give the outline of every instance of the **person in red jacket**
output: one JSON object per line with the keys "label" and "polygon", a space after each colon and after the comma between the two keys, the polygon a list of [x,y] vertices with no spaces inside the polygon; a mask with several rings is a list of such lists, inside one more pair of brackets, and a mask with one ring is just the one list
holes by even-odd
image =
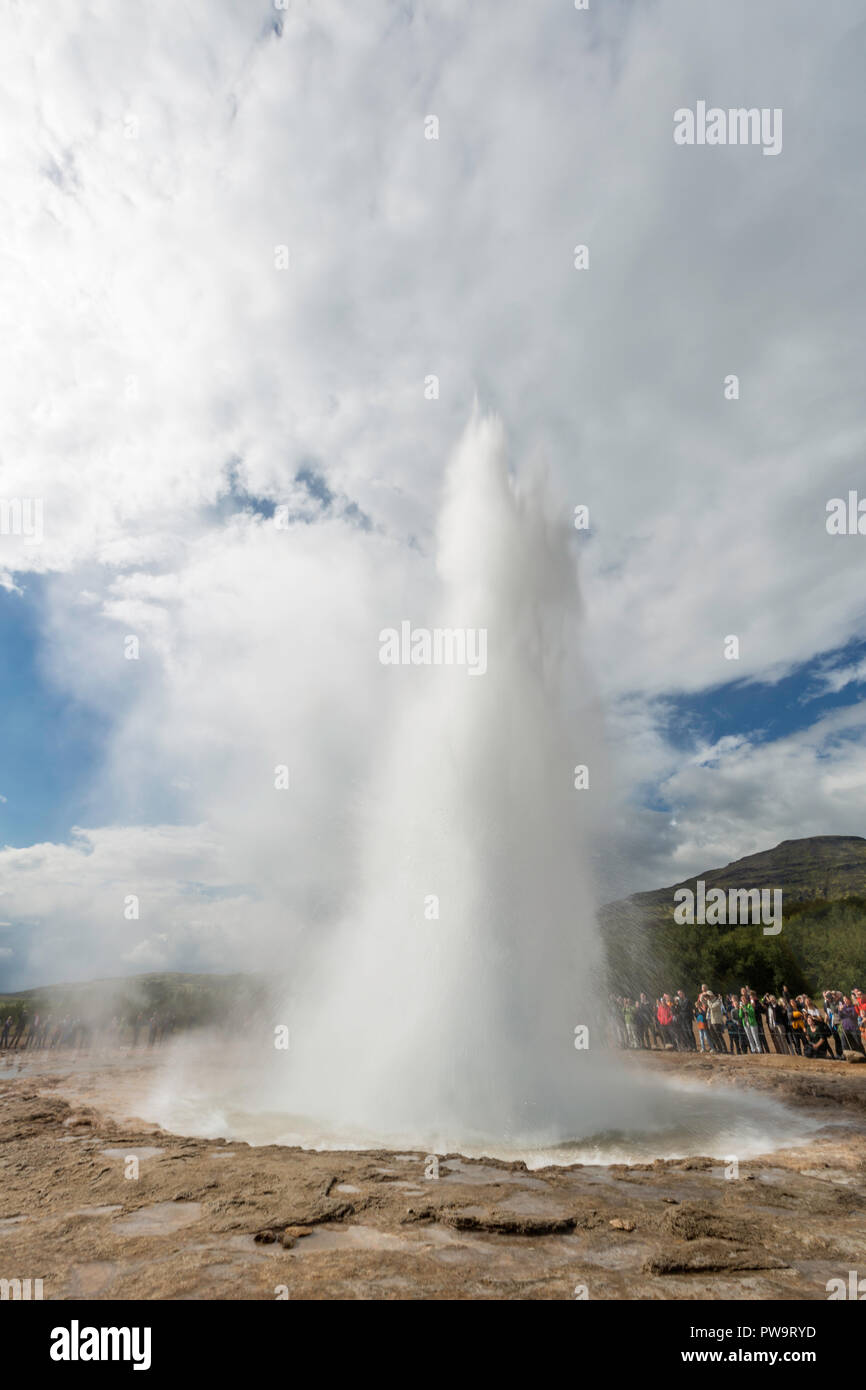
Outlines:
{"label": "person in red jacket", "polygon": [[673,1044],[675,1040],[675,1015],[669,995],[664,994],[659,1001],[656,1016],[661,1029],[665,1044]]}

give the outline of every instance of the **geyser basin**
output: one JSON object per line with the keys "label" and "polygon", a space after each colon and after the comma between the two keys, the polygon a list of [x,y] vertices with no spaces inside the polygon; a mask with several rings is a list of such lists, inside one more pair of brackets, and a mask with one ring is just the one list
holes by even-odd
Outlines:
{"label": "geyser basin", "polygon": [[[235,1054],[243,1066],[234,1086],[224,1064],[213,1072],[182,1068],[149,1108],[154,1119],[183,1133],[332,1148],[415,1148],[566,1163],[597,1155],[744,1154],[774,1147],[773,1133],[787,1130],[780,1107],[737,1094],[693,1092],[635,1072],[601,1046],[604,965],[590,872],[588,824],[603,821],[601,732],[580,654],[580,610],[569,508],[551,506],[543,485],[518,485],[509,472],[501,426],[474,415],[448,472],[439,526],[431,613],[369,614],[370,658],[389,712],[388,752],[367,789],[358,796],[358,882],[337,929],[311,922],[306,953],[282,962],[293,990]],[[461,650],[461,631],[486,658],[472,665],[433,658]],[[382,633],[409,633],[399,650],[408,662],[382,661]],[[423,647],[415,663],[413,632],[451,633],[451,638]]]}
{"label": "geyser basin", "polygon": [[[325,1126],[310,1119],[270,1110],[249,1109],[249,1069],[220,1049],[204,1053],[182,1048],[146,1098],[136,1101],[140,1115],[170,1131],[191,1136],[242,1141],[254,1145],[278,1144],[320,1150],[359,1150],[382,1149],[415,1154],[452,1153],[524,1162],[531,1170],[549,1165],[630,1163],[697,1156],[744,1160],[804,1141],[827,1121],[791,1108],[766,1094],[677,1080],[643,1077],[645,1102],[635,1107],[631,1122],[581,1133],[552,1142],[524,1142],[501,1135],[465,1134],[461,1137],[424,1132],[388,1134],[356,1127]],[[622,1067],[618,1059],[610,1057],[611,1065]]]}

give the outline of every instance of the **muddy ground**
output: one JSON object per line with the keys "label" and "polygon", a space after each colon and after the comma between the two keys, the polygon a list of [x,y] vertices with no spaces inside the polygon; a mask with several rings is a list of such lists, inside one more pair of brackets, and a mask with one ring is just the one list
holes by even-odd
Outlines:
{"label": "muddy ground", "polygon": [[41,1278],[49,1299],[480,1299],[827,1299],[826,1282],[866,1263],[866,1066],[778,1057],[724,1058],[658,1053],[623,1059],[650,1072],[762,1089],[822,1122],[817,1132],[799,1135],[782,1151],[740,1163],[738,1179],[727,1178],[722,1160],[702,1158],[606,1167],[579,1165],[528,1172],[523,1164],[440,1156],[439,1178],[426,1178],[424,1153],[306,1151],[179,1137],[137,1120],[114,1119],[86,1100],[99,1095],[104,1072],[87,1064],[73,1076],[51,1073],[51,1056],[29,1061],[21,1075],[0,1066],[0,1278]]}

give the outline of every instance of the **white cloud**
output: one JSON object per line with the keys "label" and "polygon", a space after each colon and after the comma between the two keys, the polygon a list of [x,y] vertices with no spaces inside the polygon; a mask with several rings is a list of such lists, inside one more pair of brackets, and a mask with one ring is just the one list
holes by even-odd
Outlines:
{"label": "white cloud", "polygon": [[677,759],[668,752],[666,772],[659,769],[659,794],[676,812],[676,840],[657,823],[665,818],[651,812],[631,810],[632,820],[640,822],[637,866],[641,881],[631,880],[630,889],[656,887],[777,844],[784,840],[824,834],[860,834],[866,818],[866,707],[858,706],[826,714],[809,728],[765,744],[751,739],[719,740],[711,760]]}
{"label": "white cloud", "polygon": [[[587,651],[607,701],[622,794],[656,778],[677,809],[624,822],[609,857],[646,874],[792,827],[850,825],[863,808],[840,753],[834,781],[810,782],[820,757],[808,740],[768,746],[722,744],[679,767],[647,698],[730,680],[723,638],[740,636],[739,676],[776,675],[863,630],[859,540],[826,536],[824,504],[862,477],[863,286],[859,229],[864,26],[845,8],[785,0],[757,10],[745,0],[695,13],[692,0],[576,11],[566,4],[298,2],[288,11],[224,0],[101,11],[81,0],[44,19],[23,7],[10,20],[0,64],[0,189],[7,255],[0,290],[9,322],[0,455],[3,495],[44,498],[45,543],[4,536],[2,584],[26,584],[27,570],[48,573],[45,662],[58,685],[116,723],[94,801],[127,830],[93,829],[71,846],[37,847],[39,862],[5,861],[39,930],[30,937],[31,969],[50,970],[60,938],[83,931],[87,957],[157,951],[165,961],[231,957],[236,943],[225,904],[192,910],[170,885],[197,822],[214,838],[196,850],[203,883],[229,872],[261,893],[251,936],[269,943],[284,913],[293,927],[336,912],[348,893],[365,780],[392,719],[394,692],[381,686],[369,634],[429,604],[431,535],[444,465],[475,395],[502,412],[518,460],[543,456],[560,483],[565,507],[587,502],[594,531],[583,543]],[[699,98],[785,109],[785,150],[772,161],[749,149],[681,149],[672,144],[672,110]],[[120,881],[135,871],[172,919],[166,943],[128,942],[103,901],[113,853]],[[232,469],[241,487],[306,518],[284,533],[250,511],[225,518]],[[291,765],[294,791],[278,812],[268,780],[277,762]],[[323,475],[336,500],[324,510],[296,476],[305,466]],[[100,871],[64,898],[55,878],[94,860]],[[741,400],[723,400],[723,377],[738,372]],[[590,270],[572,269],[575,243],[590,245]],[[123,659],[124,634],[140,637],[140,661]],[[424,400],[424,376],[440,376],[440,399]],[[440,140],[424,140],[424,117],[439,115]],[[290,270],[274,269],[274,246],[289,245]]]}
{"label": "white cloud", "polygon": [[[6,889],[8,910],[17,928],[15,944],[39,979],[86,978],[103,971],[121,973],[125,961],[155,960],[158,951],[161,968],[182,968],[192,962],[203,968],[214,951],[226,969],[250,966],[255,953],[248,936],[248,919],[253,916],[261,942],[275,927],[279,908],[274,903],[260,902],[255,890],[229,881],[230,857],[216,836],[204,827],[157,826],[153,827],[115,827],[75,832],[70,845],[44,844],[0,851],[0,870]],[[125,911],[130,894],[139,898],[139,919],[128,919]],[[211,895],[214,888],[222,888],[220,896]]]}
{"label": "white cloud", "polygon": [[829,667],[817,674],[815,696],[827,693],[838,693],[849,685],[866,681],[866,660],[856,663]]}

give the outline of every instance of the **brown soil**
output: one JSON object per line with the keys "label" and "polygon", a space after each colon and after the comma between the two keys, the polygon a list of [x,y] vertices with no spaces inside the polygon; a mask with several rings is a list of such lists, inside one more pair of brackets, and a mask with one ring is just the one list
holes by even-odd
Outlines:
{"label": "brown soil", "polygon": [[118,1121],[79,1101],[86,1088],[79,1079],[39,1072],[51,1059],[28,1064],[28,1075],[0,1077],[0,1278],[43,1278],[45,1298],[140,1299],[537,1299],[714,1299],[827,1299],[826,1282],[866,1265],[866,1066],[775,1057],[726,1058],[659,1054],[629,1055],[624,1064],[714,1084],[723,1081],[767,1090],[827,1122],[813,1137],[792,1136],[792,1147],[740,1164],[737,1180],[726,1178],[723,1162],[704,1158],[604,1167],[581,1165],[528,1172],[523,1164],[440,1156],[440,1178],[425,1178],[425,1154],[317,1152],[175,1137],[141,1121]]}

